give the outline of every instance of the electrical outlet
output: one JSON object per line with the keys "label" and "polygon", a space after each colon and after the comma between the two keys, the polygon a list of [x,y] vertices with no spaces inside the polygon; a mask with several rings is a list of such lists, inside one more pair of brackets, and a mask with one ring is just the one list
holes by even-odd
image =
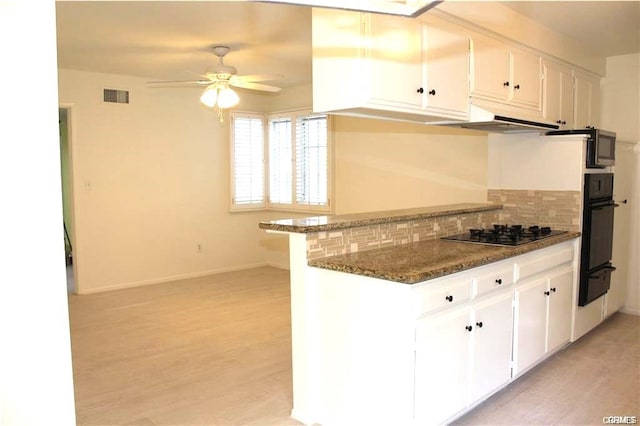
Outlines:
{"label": "electrical outlet", "polygon": [[196,246],[196,253],[201,253],[202,251],[202,246],[199,242]]}

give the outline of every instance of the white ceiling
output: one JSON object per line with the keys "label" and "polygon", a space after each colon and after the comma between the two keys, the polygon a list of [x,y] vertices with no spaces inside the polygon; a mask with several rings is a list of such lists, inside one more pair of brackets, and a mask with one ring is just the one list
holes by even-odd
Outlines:
{"label": "white ceiling", "polygon": [[[279,74],[285,77],[278,85],[287,87],[311,83],[311,13],[308,7],[277,4],[215,1],[170,2],[133,1],[129,2],[109,1],[57,1],[58,62],[60,67],[99,72],[140,76],[151,79],[192,80],[218,59],[207,49],[214,44],[229,45],[232,51],[225,57],[225,63],[236,67],[239,74]],[[603,56],[611,56],[640,52],[640,1],[551,1],[529,2],[503,2],[518,12],[527,15],[554,30],[585,43]]]}
{"label": "white ceiling", "polygon": [[640,1],[505,1],[504,4],[517,12],[535,20],[555,31],[580,41],[591,48],[597,54],[607,57],[640,52]]}
{"label": "white ceiling", "polygon": [[226,45],[232,49],[224,58],[225,64],[236,67],[239,75],[254,74],[280,74],[287,78],[277,84],[281,86],[293,86],[311,82],[311,9],[307,7],[259,3],[206,1],[178,2],[148,2],[144,1],[122,2],[56,2],[57,10],[58,64],[62,68],[140,76],[152,79],[193,80],[219,59],[209,50],[212,45]]}

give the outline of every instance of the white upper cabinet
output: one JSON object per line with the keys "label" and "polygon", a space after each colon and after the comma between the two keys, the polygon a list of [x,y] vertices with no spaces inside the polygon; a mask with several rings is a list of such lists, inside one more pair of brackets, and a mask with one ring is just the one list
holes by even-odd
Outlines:
{"label": "white upper cabinet", "polygon": [[468,38],[433,28],[415,19],[337,10],[314,9],[312,22],[313,68],[313,111],[424,122],[448,119],[465,119],[468,115]]}
{"label": "white upper cabinet", "polygon": [[572,70],[559,64],[545,60],[543,63],[544,76],[543,93],[543,117],[549,121],[559,125],[561,129],[573,129],[573,109],[574,105],[573,86],[574,86]]}
{"label": "white upper cabinet", "polygon": [[483,36],[478,35],[472,37],[471,44],[471,96],[476,98],[494,101],[535,111],[541,111],[542,88],[541,83],[541,57],[523,50],[515,48],[503,42]]}
{"label": "white upper cabinet", "polygon": [[576,71],[574,83],[574,100],[575,104],[574,117],[574,128],[580,129],[588,127],[599,127],[600,121],[600,85],[599,78],[577,72]]}
{"label": "white upper cabinet", "polygon": [[426,78],[424,102],[425,109],[441,110],[444,112],[448,111],[454,113],[467,113],[469,106],[469,88],[468,84],[469,66],[469,38],[431,25],[424,25],[423,30],[423,51],[426,70]]}
{"label": "white upper cabinet", "polygon": [[505,102],[510,99],[510,56],[508,46],[498,41],[486,37],[474,36],[471,40],[471,63],[472,67],[471,90],[471,95],[475,97],[479,97],[497,101]]}
{"label": "white upper cabinet", "polygon": [[364,30],[363,38],[364,42],[363,61],[364,75],[369,74],[369,101],[407,109],[422,110],[423,95],[420,89],[423,84],[424,74],[422,66],[422,40],[421,25],[419,21],[398,17],[392,17],[376,14],[362,14]]}

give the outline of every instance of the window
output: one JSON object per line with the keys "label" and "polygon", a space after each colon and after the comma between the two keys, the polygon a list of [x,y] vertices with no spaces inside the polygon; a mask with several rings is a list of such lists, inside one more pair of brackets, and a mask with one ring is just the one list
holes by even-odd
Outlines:
{"label": "window", "polygon": [[328,165],[327,120],[326,116],[306,116],[297,118],[296,125],[295,161],[296,179],[295,191],[297,204],[310,206],[328,206]]}
{"label": "window", "polygon": [[235,209],[260,208],[265,207],[265,189],[264,178],[265,174],[264,159],[264,116],[257,114],[234,114],[232,118],[231,134],[232,144],[231,154],[232,180],[232,204]]}
{"label": "window", "polygon": [[[267,119],[257,114],[232,113],[232,175],[233,189],[232,210],[266,208],[292,210],[329,211],[330,205],[329,195],[330,191],[330,158],[328,120],[326,115],[311,114],[308,110],[269,115]],[[261,121],[254,132],[245,132],[246,120],[253,122]],[[266,191],[258,194],[258,186],[264,189],[264,182],[268,183]],[[267,168],[264,159],[265,147],[268,154]],[[249,192],[252,188],[250,194],[244,195],[241,191]],[[257,130],[267,128],[267,132]],[[248,142],[247,138],[256,140]]]}

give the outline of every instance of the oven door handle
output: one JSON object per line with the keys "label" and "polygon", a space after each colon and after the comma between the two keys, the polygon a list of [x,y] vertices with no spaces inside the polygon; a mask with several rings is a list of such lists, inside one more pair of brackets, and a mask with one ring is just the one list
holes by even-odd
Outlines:
{"label": "oven door handle", "polygon": [[613,207],[614,208],[619,207],[619,204],[615,203],[607,203],[605,204],[600,204],[592,205],[591,210],[601,210],[605,208]]}
{"label": "oven door handle", "polygon": [[[598,279],[602,278],[605,274],[609,273],[609,274],[617,269],[616,267],[612,266],[606,266],[602,268],[601,268],[598,272],[602,271],[603,271],[603,274],[599,275],[598,274],[590,275],[589,276],[590,279]],[[607,271],[604,271],[602,270],[606,270]]]}

